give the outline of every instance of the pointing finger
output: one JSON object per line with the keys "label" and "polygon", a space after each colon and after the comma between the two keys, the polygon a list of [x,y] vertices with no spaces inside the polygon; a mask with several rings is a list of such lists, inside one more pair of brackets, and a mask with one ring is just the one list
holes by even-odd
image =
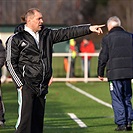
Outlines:
{"label": "pointing finger", "polygon": [[102,25],[97,25],[98,28],[104,27],[106,25],[104,24]]}

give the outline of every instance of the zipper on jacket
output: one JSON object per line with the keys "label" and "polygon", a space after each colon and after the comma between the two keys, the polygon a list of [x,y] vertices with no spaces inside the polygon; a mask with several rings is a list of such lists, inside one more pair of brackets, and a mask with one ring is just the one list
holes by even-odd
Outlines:
{"label": "zipper on jacket", "polygon": [[[43,77],[42,81],[40,85],[40,89],[39,87],[40,91],[40,96],[42,92],[42,84],[44,81],[45,69],[45,64],[42,58],[41,59],[43,67]],[[43,56],[43,51],[42,54]]]}
{"label": "zipper on jacket", "polygon": [[24,65],[23,68],[23,78],[25,75],[25,66],[27,65]]}

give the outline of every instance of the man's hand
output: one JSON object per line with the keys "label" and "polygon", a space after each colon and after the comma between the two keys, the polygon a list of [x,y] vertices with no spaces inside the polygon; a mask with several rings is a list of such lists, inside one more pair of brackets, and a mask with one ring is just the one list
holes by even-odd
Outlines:
{"label": "man's hand", "polygon": [[102,82],[104,79],[104,77],[98,76],[98,77]]}
{"label": "man's hand", "polygon": [[22,90],[23,86],[22,87],[21,85],[20,90]]}
{"label": "man's hand", "polygon": [[100,29],[106,25],[93,25],[95,26],[91,26],[89,27],[90,31],[98,33],[98,35],[103,33],[102,29]]}
{"label": "man's hand", "polygon": [[48,87],[49,86],[52,84],[53,80],[53,75],[49,81]]}

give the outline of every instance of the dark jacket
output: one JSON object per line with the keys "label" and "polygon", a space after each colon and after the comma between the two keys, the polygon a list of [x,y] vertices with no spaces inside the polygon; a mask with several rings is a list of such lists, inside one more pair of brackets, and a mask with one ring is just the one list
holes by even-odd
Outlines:
{"label": "dark jacket", "polygon": [[5,62],[6,56],[5,57],[6,53],[5,55],[5,49],[2,43],[2,40],[0,38],[0,78],[1,76],[1,69]]}
{"label": "dark jacket", "polygon": [[7,44],[7,58],[6,65],[11,75],[17,86],[18,87],[22,86],[26,83],[27,84],[33,88],[36,88],[38,91],[38,88],[48,87],[48,82],[52,75],[52,58],[53,44],[56,43],[63,41],[69,40],[69,39],[78,37],[92,33],[89,29],[90,25],[81,25],[64,28],[57,29],[53,29],[47,28],[44,25],[42,28],[39,32],[39,50],[36,43],[33,37],[27,32],[23,30],[24,26],[23,24],[19,26],[18,26],[16,30],[16,34],[13,35],[8,39]]}
{"label": "dark jacket", "polygon": [[102,43],[102,48],[100,52],[100,54],[98,60],[98,76],[99,76],[103,77],[104,75],[105,66],[106,66],[107,76],[108,80],[112,80],[127,79],[132,79],[133,77],[133,43],[132,34],[125,31],[123,28],[119,27],[115,27],[111,29],[107,35],[103,38]]}

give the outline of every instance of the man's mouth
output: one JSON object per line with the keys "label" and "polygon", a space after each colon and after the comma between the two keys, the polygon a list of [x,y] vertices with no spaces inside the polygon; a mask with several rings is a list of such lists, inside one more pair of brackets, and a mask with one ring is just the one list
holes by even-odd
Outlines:
{"label": "man's mouth", "polygon": [[42,23],[41,25],[38,26],[41,27],[42,27]]}

